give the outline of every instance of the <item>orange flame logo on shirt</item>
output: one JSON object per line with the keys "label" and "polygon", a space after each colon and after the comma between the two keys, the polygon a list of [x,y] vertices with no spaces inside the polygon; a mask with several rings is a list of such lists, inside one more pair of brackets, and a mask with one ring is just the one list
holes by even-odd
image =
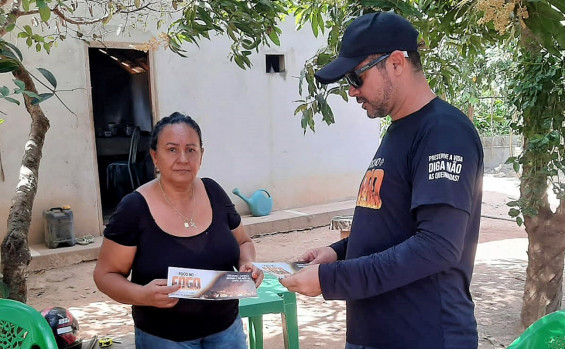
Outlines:
{"label": "orange flame logo on shirt", "polygon": [[382,203],[380,196],[380,190],[382,183],[384,175],[384,170],[380,169],[373,169],[367,171],[363,180],[361,184],[358,196],[356,205],[358,206],[370,208],[375,209],[381,209]]}

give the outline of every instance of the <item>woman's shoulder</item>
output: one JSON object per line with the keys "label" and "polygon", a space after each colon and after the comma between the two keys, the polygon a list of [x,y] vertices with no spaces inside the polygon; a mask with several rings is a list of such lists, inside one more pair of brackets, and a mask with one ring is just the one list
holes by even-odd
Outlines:
{"label": "woman's shoulder", "polygon": [[217,182],[213,179],[206,177],[202,177],[201,180],[208,194],[215,197],[218,197],[218,195],[222,195],[219,197],[228,197],[227,193],[223,187]]}
{"label": "woman's shoulder", "polygon": [[218,188],[223,190],[223,189],[220,184],[213,179],[208,177],[202,177],[201,180],[206,188],[218,189]]}

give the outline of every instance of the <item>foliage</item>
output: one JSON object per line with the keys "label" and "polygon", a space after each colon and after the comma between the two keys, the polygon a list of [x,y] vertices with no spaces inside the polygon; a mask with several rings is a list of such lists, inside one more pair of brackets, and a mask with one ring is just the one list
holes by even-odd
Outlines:
{"label": "foliage", "polygon": [[565,185],[562,181],[565,171],[565,151],[564,147],[565,131],[565,58],[557,57],[548,52],[533,54],[526,50],[520,57],[520,63],[515,72],[516,80],[511,86],[512,101],[520,112],[521,118],[510,125],[514,130],[522,134],[527,141],[524,152],[519,156],[511,158],[507,161],[513,164],[516,171],[522,166],[525,170],[521,178],[525,189],[519,199],[508,204],[512,207],[510,215],[516,217],[519,224],[523,221],[521,215],[531,217],[537,215],[539,206],[544,206],[544,201],[547,180],[551,185],[551,189],[559,200],[563,199],[565,192]]}
{"label": "foliage", "polygon": [[510,116],[514,114],[508,102],[504,99],[493,96],[486,96],[481,98],[476,102],[473,122],[480,135],[485,136],[508,135],[511,130],[510,126],[511,122]]}
{"label": "foliage", "polygon": [[[339,52],[339,40],[351,20],[364,13],[393,10],[409,19],[419,31],[422,44],[422,56],[429,81],[438,94],[452,99],[459,95],[463,75],[460,68],[463,60],[473,63],[477,55],[488,42],[492,42],[494,38],[507,37],[499,35],[490,23],[478,24],[480,15],[473,11],[472,1],[446,1],[416,0],[408,1],[365,0],[361,1],[347,1],[342,4],[331,6],[324,2],[313,2],[307,5],[293,7],[294,13],[300,14],[305,7],[310,11],[308,16],[297,16],[298,26],[304,25],[310,18],[317,18],[318,31],[314,30],[314,34],[328,30],[327,46],[319,50],[315,56],[306,62],[299,78],[299,91],[304,98],[298,101],[299,105],[295,111],[295,115],[301,113],[301,123],[303,128],[315,131],[315,116],[319,113],[325,123],[330,124],[336,122],[331,109],[327,104],[328,96],[338,95],[347,100],[348,85],[344,81],[328,85],[319,84],[314,77],[314,72],[336,57]],[[301,88],[306,83],[307,90]],[[320,12],[324,16],[317,16]]]}
{"label": "foliage", "polygon": [[277,27],[278,21],[284,18],[288,11],[285,2],[264,0],[254,1],[222,0],[224,1],[195,2],[186,5],[183,9],[181,18],[175,21],[169,29],[168,34],[170,39],[169,44],[171,49],[182,56],[186,51],[182,49],[182,44],[186,42],[196,44],[203,38],[210,39],[210,32],[221,34],[226,33],[232,41],[230,59],[243,69],[251,66],[250,56],[253,50],[258,51],[260,45],[280,44],[281,29]]}
{"label": "foliage", "polygon": [[[52,48],[70,37],[87,42],[100,40],[107,31],[104,26],[111,23],[118,24],[117,34],[122,34],[127,26],[134,27],[154,22],[158,29],[172,17],[177,17],[168,28],[167,32],[139,47],[146,50],[158,44],[164,44],[183,57],[186,51],[183,47],[184,43],[197,44],[203,38],[209,39],[212,34],[227,34],[232,41],[230,57],[241,69],[251,66],[249,56],[253,50],[257,51],[261,45],[279,44],[280,29],[277,23],[288,13],[288,5],[285,0],[277,1],[260,0],[242,1],[237,0],[203,1],[130,0],[116,2],[109,0],[90,2],[47,0],[23,0],[20,9],[18,1],[9,11],[0,10],[0,37],[8,33],[15,32],[18,38],[23,39],[26,45],[37,52],[44,51],[49,54]],[[20,82],[14,81],[15,86],[11,88],[6,86],[0,87],[0,99],[19,105],[18,94],[25,94],[34,98],[34,103],[39,103],[53,96],[57,97],[55,77],[49,71],[39,68],[41,74],[50,85],[42,84],[50,92],[38,94],[23,89]],[[0,38],[0,73],[11,73],[22,65],[23,58],[20,50],[14,45]],[[19,25],[17,20],[22,17],[30,17],[29,24]]]}

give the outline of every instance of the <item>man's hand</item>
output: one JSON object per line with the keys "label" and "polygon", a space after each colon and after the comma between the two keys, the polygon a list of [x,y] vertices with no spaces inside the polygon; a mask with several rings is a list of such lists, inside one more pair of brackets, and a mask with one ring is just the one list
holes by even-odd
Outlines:
{"label": "man's hand", "polygon": [[303,261],[310,262],[310,264],[318,264],[331,263],[337,261],[337,253],[330,247],[320,247],[309,250],[302,255],[299,260]]}
{"label": "man's hand", "polygon": [[295,274],[286,277],[282,279],[280,279],[280,283],[284,286],[290,291],[299,293],[308,296],[312,296],[312,297],[320,295],[322,293],[318,275],[319,264],[316,264],[305,267]]}

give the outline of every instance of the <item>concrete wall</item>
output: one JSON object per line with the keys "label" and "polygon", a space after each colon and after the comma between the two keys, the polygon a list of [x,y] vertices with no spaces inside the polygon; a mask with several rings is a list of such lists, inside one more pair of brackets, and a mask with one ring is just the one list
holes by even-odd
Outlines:
{"label": "concrete wall", "polygon": [[491,137],[481,136],[481,141],[483,145],[484,159],[484,165],[486,169],[492,169],[504,164],[509,157],[516,156],[520,154],[522,150],[522,138],[514,135],[502,135],[500,136],[493,136]]}
{"label": "concrete wall", "polygon": [[[189,57],[183,58],[163,49],[150,53],[153,107],[157,120],[177,110],[193,116],[202,126],[205,153],[200,175],[216,179],[227,191],[242,214],[250,213],[244,202],[230,193],[235,186],[247,195],[260,188],[266,188],[274,198],[274,209],[283,209],[353,199],[356,195],[361,177],[378,145],[379,137],[379,122],[366,118],[366,113],[353,100],[346,104],[339,97],[332,102],[337,124],[329,127],[318,120],[316,134],[302,132],[299,116],[293,116],[298,96],[298,77],[302,65],[323,43],[323,39],[316,39],[306,30],[294,32],[294,22],[285,23],[280,47],[263,48],[252,56],[253,68],[243,71],[228,59],[229,41],[219,36],[200,43],[200,48],[188,45]],[[100,235],[103,228],[101,211],[90,94],[87,48],[83,42],[68,40],[52,50],[50,55],[27,49],[23,41],[11,38],[24,52],[26,65],[33,73],[36,67],[48,68],[57,77],[60,89],[77,89],[71,92],[61,93],[62,100],[77,114],[72,116],[54,97],[41,105],[52,125],[47,134],[40,170],[39,187],[34,205],[29,238],[31,243],[43,242],[43,211],[51,207],[69,204],[73,210],[76,235]],[[30,119],[24,108],[1,103],[7,121],[0,126],[0,149],[7,181],[0,183],[0,221],[5,223],[16,186],[24,147],[29,133]],[[105,41],[109,47],[128,47],[128,43],[142,43],[151,37],[152,33],[133,31],[122,37],[108,36]],[[285,54],[285,73],[265,74],[265,57],[267,53]],[[6,224],[1,224],[0,239],[6,235]],[[1,85],[10,83],[10,76],[2,76]]]}

